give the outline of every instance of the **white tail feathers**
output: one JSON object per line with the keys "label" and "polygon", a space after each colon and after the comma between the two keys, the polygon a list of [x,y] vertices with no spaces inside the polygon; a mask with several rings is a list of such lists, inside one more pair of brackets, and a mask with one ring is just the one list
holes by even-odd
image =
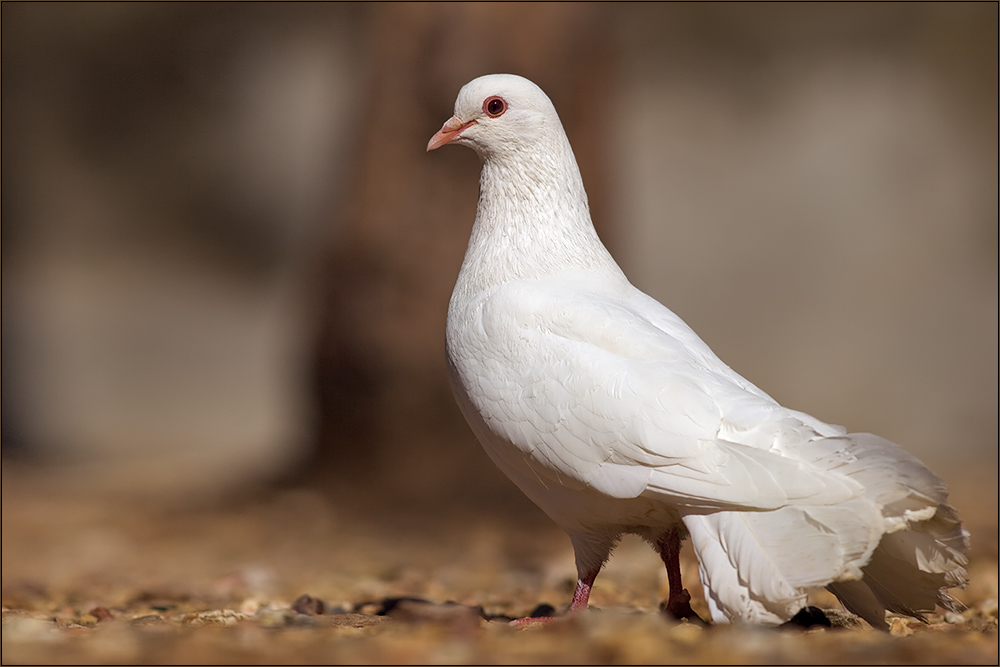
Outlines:
{"label": "white tail feathers", "polygon": [[869,564],[863,568],[864,578],[846,587],[839,583],[830,584],[827,588],[838,597],[847,609],[860,616],[876,627],[885,626],[884,615],[886,610],[922,619],[938,605],[955,611],[954,603],[944,589],[957,586],[964,586],[967,580],[967,573],[964,567],[967,563],[968,535],[961,525],[953,508],[943,503],[930,520],[911,523],[910,528],[884,535]]}
{"label": "white tail feathers", "polygon": [[[947,486],[917,459],[896,444],[872,434],[852,434],[848,436],[809,443],[806,448],[827,445],[836,451],[841,464],[830,469],[850,476],[865,487],[865,495],[879,506],[886,522],[886,532],[870,561],[863,569],[864,575],[861,581],[848,586],[836,583],[828,587],[849,610],[876,626],[884,626],[884,614],[886,610],[921,618],[939,605],[954,610],[953,602],[943,589],[965,585],[967,578],[968,533],[963,529],[956,512],[947,502]],[[873,606],[871,597],[879,604]]]}
{"label": "white tail feathers", "polygon": [[807,591],[835,580],[861,578],[861,568],[871,557],[881,535],[881,522],[875,507],[862,497],[832,506],[791,506],[768,512],[723,512],[683,516],[701,565],[701,575],[716,623],[739,619],[762,623],[780,623],[788,620],[804,606]]}
{"label": "white tail feathers", "polygon": [[818,439],[804,444],[793,452],[815,468],[851,478],[864,487],[864,495],[833,505],[793,505],[770,511],[738,511],[683,516],[699,558],[702,580],[715,622],[738,620],[773,624],[787,621],[803,607],[808,589],[825,586],[851,611],[884,630],[886,610],[922,618],[938,604],[952,609],[952,602],[943,589],[966,583],[968,538],[953,508],[946,504],[947,490],[943,482],[898,445],[870,434],[852,434],[848,436]]}

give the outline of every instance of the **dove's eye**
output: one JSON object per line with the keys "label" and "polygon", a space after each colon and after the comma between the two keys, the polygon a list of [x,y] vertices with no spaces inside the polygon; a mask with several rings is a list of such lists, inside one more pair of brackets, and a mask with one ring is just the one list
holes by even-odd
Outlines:
{"label": "dove's eye", "polygon": [[483,108],[484,112],[491,117],[495,118],[503,114],[507,109],[507,104],[501,97],[493,96],[488,98],[484,101]]}

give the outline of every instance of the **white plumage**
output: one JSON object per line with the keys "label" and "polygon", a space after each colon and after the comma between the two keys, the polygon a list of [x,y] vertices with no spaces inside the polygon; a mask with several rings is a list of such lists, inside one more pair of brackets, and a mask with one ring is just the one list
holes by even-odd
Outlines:
{"label": "white plumage", "polygon": [[552,103],[534,83],[514,75],[489,75],[473,80],[459,91],[454,115],[429,142],[428,151],[450,142],[472,147],[483,159],[479,202],[468,248],[449,306],[446,345],[451,381],[462,412],[493,462],[570,536],[575,550],[579,581],[570,610],[586,608],[591,586],[621,534],[634,533],[646,538],[664,558],[671,586],[669,608],[682,614],[690,612],[676,560],[682,536],[690,534],[713,620],[777,624],[791,619],[805,604],[807,590],[825,585],[850,609],[877,627],[885,627],[884,610],[918,616],[951,603],[943,588],[965,584],[967,536],[946,498],[945,484],[899,446],[871,434],[855,434],[784,407],[725,365],[678,316],[631,285],[596,235],[575,158]]}

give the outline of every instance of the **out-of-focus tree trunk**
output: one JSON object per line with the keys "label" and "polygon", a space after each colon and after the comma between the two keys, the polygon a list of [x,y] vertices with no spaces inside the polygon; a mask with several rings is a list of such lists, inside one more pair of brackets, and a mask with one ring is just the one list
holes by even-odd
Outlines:
{"label": "out-of-focus tree trunk", "polygon": [[600,232],[606,206],[604,129],[612,90],[608,18],[599,4],[423,4],[379,5],[371,18],[367,57],[371,95],[358,132],[352,183],[344,210],[339,210],[323,272],[322,326],[316,349],[316,380],[320,424],[315,453],[306,466],[345,481],[371,479],[376,472],[386,483],[424,497],[465,486],[517,493],[481,453],[455,405],[447,379],[442,347],[447,304],[461,263],[475,211],[479,166],[475,154],[463,148],[448,148],[428,156],[424,143],[449,116],[459,88],[471,79],[487,73],[506,72],[527,76],[541,86],[555,103],[575,149]]}

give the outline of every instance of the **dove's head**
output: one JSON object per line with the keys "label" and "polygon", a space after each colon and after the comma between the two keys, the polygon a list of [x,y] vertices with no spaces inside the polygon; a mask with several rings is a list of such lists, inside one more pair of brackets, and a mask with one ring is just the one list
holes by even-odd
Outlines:
{"label": "dove's head", "polygon": [[491,74],[474,79],[461,89],[456,100],[454,114],[430,140],[427,146],[428,152],[449,143],[455,143],[472,148],[484,159],[543,148],[539,145],[549,141],[558,141],[564,137],[560,121],[553,105],[547,96],[537,85],[522,77],[509,74]]}

